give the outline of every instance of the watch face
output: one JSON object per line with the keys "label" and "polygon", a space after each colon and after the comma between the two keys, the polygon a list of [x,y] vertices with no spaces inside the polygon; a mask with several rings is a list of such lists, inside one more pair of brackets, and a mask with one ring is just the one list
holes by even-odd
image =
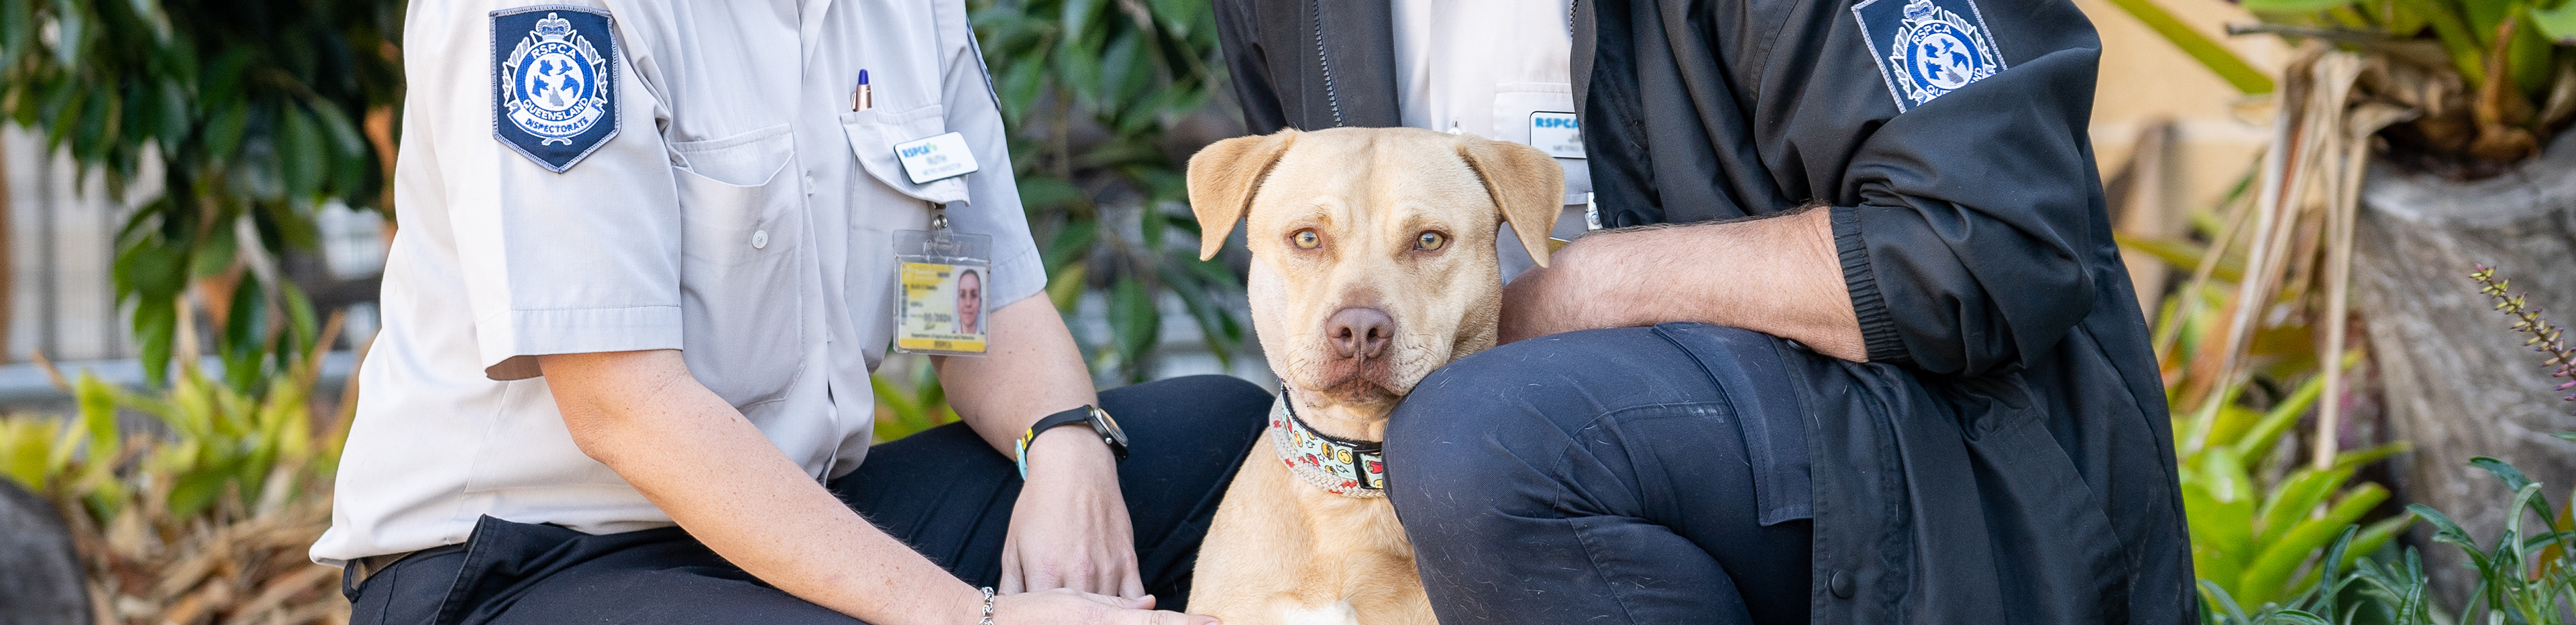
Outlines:
{"label": "watch face", "polygon": [[1128,442],[1127,437],[1116,421],[1104,411],[1094,408],[1090,413],[1092,422],[1096,429],[1112,439],[1120,446],[1125,446]]}

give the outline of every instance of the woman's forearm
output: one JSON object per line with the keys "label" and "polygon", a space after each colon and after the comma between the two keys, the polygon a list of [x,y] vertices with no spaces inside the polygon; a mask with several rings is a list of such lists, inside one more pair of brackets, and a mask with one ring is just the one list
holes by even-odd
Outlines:
{"label": "woman's forearm", "polygon": [[785,456],[742,415],[690,376],[678,351],[664,351],[544,356],[540,362],[574,439],[585,453],[609,466],[694,537],[733,564],[788,593],[862,620],[890,625],[973,623],[982,609],[980,593],[855,514]]}

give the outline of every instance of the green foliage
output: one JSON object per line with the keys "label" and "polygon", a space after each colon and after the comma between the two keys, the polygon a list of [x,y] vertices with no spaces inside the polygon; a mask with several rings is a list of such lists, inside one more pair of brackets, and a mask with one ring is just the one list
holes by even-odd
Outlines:
{"label": "green foliage", "polygon": [[[137,508],[161,523],[183,525],[190,520],[218,515],[220,504],[234,516],[277,507],[312,488],[336,466],[340,446],[335,435],[315,431],[309,402],[315,365],[298,363],[286,374],[269,379],[263,393],[255,396],[235,390],[184,361],[163,392],[143,393],[118,388],[86,373],[71,385],[79,411],[65,419],[0,418],[0,469],[32,490],[81,501],[99,518],[111,518]],[[129,433],[118,424],[120,410],[153,416],[159,426]]]}
{"label": "green foliage", "polygon": [[1222,264],[1196,259],[1197,224],[1186,207],[1185,152],[1197,146],[1177,145],[1176,125],[1208,105],[1218,81],[1216,29],[1209,3],[1199,0],[972,0],[969,4],[1011,133],[1014,174],[1051,280],[1048,293],[1060,310],[1072,315],[1082,293],[1096,289],[1106,292],[1109,337],[1078,336],[1097,367],[1115,368],[1128,381],[1143,381],[1163,323],[1157,299],[1165,292],[1179,298],[1216,355],[1223,360],[1242,345],[1245,324],[1220,303],[1242,289],[1240,278]]}
{"label": "green foliage", "polygon": [[[182,363],[163,391],[141,392],[116,387],[87,374],[74,381],[55,380],[77,399],[78,412],[63,418],[0,417],[0,472],[55,501],[75,539],[101,623],[273,623],[296,625],[347,622],[347,604],[337,593],[338,570],[307,562],[307,551],[330,522],[332,477],[344,429],[315,430],[310,392],[319,360],[306,353],[254,397],[209,376],[191,360]],[[121,427],[119,414],[152,418],[140,427]]]}
{"label": "green foliage", "polygon": [[2253,67],[2232,52],[2175,18],[2152,0],[2111,0],[2115,5],[2139,20],[2246,95],[2271,93],[2278,87],[2269,76]]}
{"label": "green foliage", "polygon": [[2268,411],[2257,411],[2232,401],[2242,388],[2224,389],[2225,400],[2212,402],[2181,429],[2178,468],[2193,548],[2194,568],[2204,585],[2244,603],[2258,605],[2297,595],[2315,586],[2326,568],[2349,566],[2352,558],[2377,550],[2411,521],[2403,515],[2364,526],[2338,561],[2315,556],[2390,496],[2378,483],[2351,483],[2356,469],[2404,450],[2403,443],[2341,452],[2329,466],[2282,467],[2274,451],[2283,434],[2317,401],[2323,378],[2312,378]]}
{"label": "green foliage", "polygon": [[374,207],[383,185],[381,164],[359,121],[375,112],[388,127],[401,80],[391,35],[398,32],[402,3],[313,0],[135,0],[111,2],[0,0],[0,108],[13,122],[41,130],[49,147],[66,149],[86,175],[98,175],[119,198],[153,172],[161,193],[139,206],[118,236],[114,278],[121,301],[131,304],[148,374],[157,385],[171,361],[179,325],[194,322],[178,302],[192,283],[199,283],[215,330],[209,347],[225,361],[226,383],[237,391],[256,391],[317,338],[312,310],[302,294],[275,270],[278,250],[317,247],[312,208],[327,200]]}
{"label": "green foliage", "polygon": [[[2432,601],[2419,554],[2409,547],[2395,566],[2352,558],[2363,551],[2371,530],[2347,528],[2327,550],[2326,562],[2340,562],[2323,569],[2328,581],[2274,604],[2229,593],[2220,583],[2204,580],[2203,622],[2224,625],[2269,624],[2387,623],[2391,625],[2428,625],[2458,623],[2533,625],[2576,621],[2576,570],[2571,568],[2566,555],[2576,539],[2566,506],[2553,508],[2536,484],[2507,462],[2481,457],[2471,463],[2490,472],[2514,492],[2506,525],[2493,540],[2482,544],[2442,512],[2419,504],[2409,510],[2435,528],[2435,542],[2453,545],[2468,555],[2481,580],[2469,604],[2454,612],[2441,611]],[[2242,606],[2248,603],[2262,606],[2250,615]],[[2562,438],[2576,439],[2576,434],[2560,434]]]}
{"label": "green foliage", "polygon": [[[929,359],[913,359],[908,371],[889,371],[882,368],[870,378],[878,411],[874,432],[877,443],[891,441],[958,420],[958,416],[945,400],[944,389],[938,382]],[[893,383],[889,377],[902,375],[906,381],[902,384]]]}
{"label": "green foliage", "polygon": [[[2354,101],[2378,100],[2413,109],[2419,116],[2391,128],[2392,152],[2408,155],[2416,164],[2437,164],[2461,176],[2480,177],[2500,172],[2500,166],[2536,155],[2546,139],[2576,120],[2576,4],[2566,0],[2239,0],[2265,23],[2230,31],[2263,32],[2358,52],[2379,64],[2357,90]],[[2113,1],[2247,94],[2267,92],[2270,81],[2247,75],[2247,64],[2172,18],[2150,0]],[[2294,61],[2283,79],[2296,83],[2309,80],[2301,63]]]}

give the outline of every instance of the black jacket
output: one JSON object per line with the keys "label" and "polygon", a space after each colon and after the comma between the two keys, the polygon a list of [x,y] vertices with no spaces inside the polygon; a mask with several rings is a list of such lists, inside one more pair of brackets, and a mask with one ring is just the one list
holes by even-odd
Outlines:
{"label": "black jacket", "polygon": [[[1814,623],[2181,623],[2196,617],[2196,598],[2177,485],[2168,412],[2143,318],[2116,249],[2087,135],[2099,44],[2087,19],[2067,0],[1577,0],[1572,74],[1596,193],[1606,227],[1766,216],[1812,201],[1826,202],[1871,363],[1819,360],[1804,376],[1814,474]],[[1399,125],[1387,0],[1215,0],[1221,39],[1250,130]]]}

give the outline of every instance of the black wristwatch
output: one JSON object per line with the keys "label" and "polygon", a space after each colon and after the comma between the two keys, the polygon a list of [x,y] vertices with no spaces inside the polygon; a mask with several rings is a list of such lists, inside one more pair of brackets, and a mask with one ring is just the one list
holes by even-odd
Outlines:
{"label": "black wristwatch", "polygon": [[1092,429],[1110,449],[1117,459],[1123,461],[1128,455],[1127,437],[1117,423],[1105,412],[1094,406],[1086,405],[1049,415],[1037,421],[1016,442],[1017,457],[1016,462],[1022,478],[1026,480],[1028,469],[1026,461],[1029,447],[1040,433],[1056,427],[1084,423]]}

